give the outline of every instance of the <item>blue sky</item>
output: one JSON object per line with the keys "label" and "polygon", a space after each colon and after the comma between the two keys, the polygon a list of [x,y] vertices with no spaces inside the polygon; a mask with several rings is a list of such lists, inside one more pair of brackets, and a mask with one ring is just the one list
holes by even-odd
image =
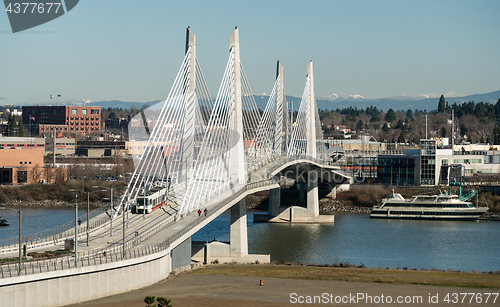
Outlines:
{"label": "blue sky", "polygon": [[174,1],[82,0],[75,8],[63,16],[38,27],[12,34],[6,12],[0,12],[0,99],[0,104],[30,104],[47,102],[50,95],[62,94],[61,101],[81,99],[95,101],[114,100],[146,102],[166,98],[183,58],[186,26],[190,26],[197,38],[197,56],[212,95],[216,94],[227,61],[229,36],[236,24],[240,30],[241,59],[254,94],[272,91],[277,59],[284,65],[286,95],[301,95],[304,87],[306,66],[310,59],[314,61],[316,97],[336,94],[343,97],[358,94],[366,98],[378,98],[409,94],[441,94],[453,92],[465,95],[492,92],[500,89],[500,24],[498,20],[500,1],[221,1]]}

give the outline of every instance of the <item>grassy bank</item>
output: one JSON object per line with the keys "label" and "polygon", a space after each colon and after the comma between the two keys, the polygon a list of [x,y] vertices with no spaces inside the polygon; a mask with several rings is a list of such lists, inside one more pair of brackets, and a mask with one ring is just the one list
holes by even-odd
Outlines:
{"label": "grassy bank", "polygon": [[[32,259],[28,260],[23,260],[23,262],[27,262],[41,260],[50,259],[60,257],[62,257],[75,254],[71,251],[57,250],[59,251],[53,251],[35,252],[31,252],[27,254]],[[12,258],[4,258],[0,259],[0,264],[5,264],[18,263],[19,259],[19,257],[16,257]]]}
{"label": "grassy bank", "polygon": [[500,274],[453,272],[449,272],[430,270],[426,271],[404,270],[358,268],[352,267],[348,268],[332,267],[307,266],[291,265],[273,265],[218,265],[206,266],[196,270],[189,272],[189,274],[200,274],[234,276],[253,276],[261,278],[272,278],[293,279],[347,281],[404,284],[414,284],[440,286],[480,288],[500,288]]}

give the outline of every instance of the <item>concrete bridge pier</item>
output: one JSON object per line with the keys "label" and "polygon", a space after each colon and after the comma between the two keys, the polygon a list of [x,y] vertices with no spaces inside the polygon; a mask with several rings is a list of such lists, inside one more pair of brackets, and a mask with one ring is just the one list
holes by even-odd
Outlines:
{"label": "concrete bridge pier", "polygon": [[332,199],[336,199],[337,188],[336,184],[332,189],[330,194],[331,198]]}
{"label": "concrete bridge pier", "polygon": [[205,264],[215,263],[230,263],[234,262],[241,263],[270,263],[270,255],[249,254],[248,251],[247,225],[246,206],[246,201],[244,197],[243,199],[233,205],[230,209],[230,242],[221,242],[217,241],[207,242],[193,242],[192,259]]}
{"label": "concrete bridge pier", "polygon": [[244,197],[243,199],[231,207],[231,215],[230,238],[230,253],[231,257],[243,257],[248,255],[247,225],[246,208],[246,200]]}
{"label": "concrete bridge pier", "polygon": [[297,182],[297,188],[299,191],[299,201],[302,202],[304,201],[305,194],[305,190],[306,184],[305,182],[299,182],[301,181]]}
{"label": "concrete bridge pier", "polygon": [[279,214],[281,199],[281,188],[277,188],[275,189],[270,190],[269,195],[269,199],[268,212],[269,216],[273,217],[278,215]]}
{"label": "concrete bridge pier", "polygon": [[319,216],[319,205],[318,182],[318,177],[317,173],[311,172],[308,173],[307,192],[307,215],[310,217],[315,217]]}

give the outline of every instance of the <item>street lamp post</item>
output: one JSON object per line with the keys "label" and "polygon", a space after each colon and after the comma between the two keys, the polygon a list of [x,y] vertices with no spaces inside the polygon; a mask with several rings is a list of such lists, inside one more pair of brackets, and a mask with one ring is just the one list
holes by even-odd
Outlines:
{"label": "street lamp post", "polygon": [[87,248],[89,245],[89,232],[90,226],[89,224],[90,216],[89,201],[90,193],[87,193],[87,221],[86,234]]}
{"label": "street lamp post", "polygon": [[110,188],[98,186],[94,186],[94,188],[101,188],[106,190],[100,190],[103,191],[103,192],[107,190],[110,191],[111,195],[110,200],[110,235],[112,238],[113,234],[113,192],[114,188],[112,187]]}
{"label": "street lamp post", "polygon": [[144,180],[143,198],[143,219],[145,219],[146,201],[147,203],[146,196],[146,180]]}
{"label": "street lamp post", "polygon": [[0,207],[0,210],[9,209],[18,212],[19,216],[19,262],[18,275],[21,275],[22,257],[22,214],[21,205],[22,201],[20,199],[19,209],[20,210],[18,210],[11,208]]}
{"label": "street lamp post", "polygon": [[89,200],[90,194],[94,193],[92,192],[97,192],[100,190],[86,192],[86,191],[75,189],[70,189],[70,191],[79,192],[81,192],[87,194],[87,221],[86,234],[86,238],[87,248],[89,245],[89,237],[90,223],[89,225],[90,217],[90,209]]}
{"label": "street lamp post", "polygon": [[125,204],[123,205],[122,220],[122,234],[123,238],[122,249],[123,257],[125,257],[125,225]]}
{"label": "street lamp post", "polygon": [[[110,224],[110,236],[114,235],[113,234],[112,219],[113,221],[113,191],[115,188],[112,187],[110,188],[98,186],[94,186],[94,188],[101,188],[110,191],[111,195],[110,201],[111,199]],[[125,204],[123,204],[122,215],[122,223],[123,223],[122,227],[122,231],[123,241],[122,243],[123,257],[125,257],[125,234],[126,230],[125,223],[126,225],[125,215],[126,207],[125,209]],[[117,187],[116,189],[121,188],[123,187]],[[101,190],[99,191],[103,191],[105,190]],[[127,213],[128,215],[128,210]]]}
{"label": "street lamp post", "polygon": [[21,199],[20,201],[19,210],[14,209],[10,208],[0,207],[0,210],[9,209],[18,212],[19,216],[19,263],[18,274],[21,275],[22,257],[22,216],[21,203]]}
{"label": "street lamp post", "polygon": [[110,191],[111,196],[110,197],[110,228],[110,235],[112,238],[113,234],[113,227],[112,222],[113,218],[112,214],[113,208],[113,188],[111,188]]}
{"label": "street lamp post", "polygon": [[77,251],[78,245],[78,203],[77,198],[78,200],[78,196],[76,193],[75,210],[75,238],[74,242],[75,252],[75,267],[79,266],[78,265],[78,261],[77,257],[78,253]]}
{"label": "street lamp post", "polygon": [[20,199],[19,212],[18,210],[19,216],[19,269],[18,274],[21,275],[22,257],[22,218],[21,201]]}

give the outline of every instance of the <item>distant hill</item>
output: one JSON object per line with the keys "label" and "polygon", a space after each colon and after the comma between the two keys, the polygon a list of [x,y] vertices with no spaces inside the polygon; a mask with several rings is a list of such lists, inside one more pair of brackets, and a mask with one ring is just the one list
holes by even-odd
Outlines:
{"label": "distant hill", "polygon": [[[376,99],[366,99],[358,95],[352,95],[346,98],[340,97],[334,94],[329,97],[317,97],[316,101],[319,109],[335,110],[350,107],[365,108],[373,105],[382,110],[386,111],[391,108],[395,110],[404,110],[411,109],[428,110],[428,111],[437,109],[439,97],[419,99],[412,96],[405,96]],[[141,109],[145,105],[151,106],[163,100],[158,100],[147,102],[127,102],[115,100],[109,101],[97,101],[85,103],[80,101],[68,101],[58,105],[79,105],[100,106],[103,108],[117,108],[130,109],[134,104],[137,109]],[[500,99],[500,90],[491,93],[479,94],[455,97],[445,97],[445,100],[451,105],[454,103],[460,103],[472,101],[476,102],[495,103]],[[253,95],[259,109],[264,109],[269,98],[269,95]],[[301,101],[301,97],[293,96],[286,96],[287,101],[293,102],[293,109],[298,110]]]}
{"label": "distant hill", "polygon": [[115,108],[129,109],[134,105],[138,110],[140,109],[144,106],[146,105],[151,106],[161,101],[162,100],[155,100],[155,101],[140,103],[142,102],[126,102],[117,100],[113,100],[111,101],[101,101],[91,102],[84,105],[95,106],[100,106],[103,108],[110,108],[108,107]]}
{"label": "distant hill", "polygon": [[[341,97],[336,98],[338,99],[332,100],[316,98],[318,109],[323,109],[334,110],[338,108],[342,109],[350,106],[360,108],[365,108],[372,105],[385,111],[391,108],[397,110],[417,109],[422,110],[426,109],[428,111],[437,109],[439,98],[440,97],[426,98],[418,100],[409,99],[380,98],[382,99],[366,99],[362,98],[354,99],[345,99]],[[451,105],[456,102],[457,104],[460,103],[472,101],[476,102],[482,102],[494,104],[500,99],[500,90],[494,92],[483,94],[478,94],[456,97],[445,97],[445,100]]]}

